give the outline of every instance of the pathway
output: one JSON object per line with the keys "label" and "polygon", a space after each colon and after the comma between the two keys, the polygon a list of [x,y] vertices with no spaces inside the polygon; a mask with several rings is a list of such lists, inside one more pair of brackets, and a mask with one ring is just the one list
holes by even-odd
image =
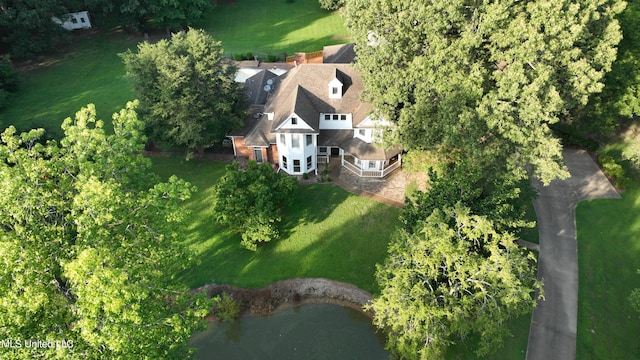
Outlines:
{"label": "pathway", "polygon": [[620,196],[596,165],[585,150],[565,149],[562,155],[572,177],[566,180],[556,180],[546,187],[534,180],[534,185],[539,191],[539,197],[534,202],[540,237],[540,246],[538,268],[538,278],[544,281],[545,300],[540,300],[532,315],[526,360],[573,360],[576,356],[577,311],[578,303],[578,275],[575,207],[579,201],[597,198],[620,198]]}

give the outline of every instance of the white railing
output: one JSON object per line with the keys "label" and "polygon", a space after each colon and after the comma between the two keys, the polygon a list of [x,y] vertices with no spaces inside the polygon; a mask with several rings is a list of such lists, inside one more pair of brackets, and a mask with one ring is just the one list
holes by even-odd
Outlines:
{"label": "white railing", "polygon": [[395,170],[400,167],[400,161],[396,161],[396,162],[387,167],[388,168],[383,169],[381,178],[382,177],[384,177]]}
{"label": "white railing", "polygon": [[401,166],[400,161],[397,161],[386,168],[382,170],[364,170],[360,168],[346,160],[342,159],[342,166],[357,175],[361,177],[377,177],[382,178],[389,174]]}
{"label": "white railing", "polygon": [[317,162],[318,164],[329,163],[329,156],[327,155],[317,155]]}
{"label": "white railing", "polygon": [[342,162],[342,166],[359,176],[362,176],[361,169],[357,167],[351,163],[343,159]]}

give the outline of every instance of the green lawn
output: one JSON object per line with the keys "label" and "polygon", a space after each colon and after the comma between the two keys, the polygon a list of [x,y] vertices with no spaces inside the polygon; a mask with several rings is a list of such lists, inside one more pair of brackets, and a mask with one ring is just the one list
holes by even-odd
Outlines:
{"label": "green lawn", "polygon": [[[94,102],[99,117],[105,121],[107,131],[111,131],[111,115],[135,97],[129,83],[124,77],[124,66],[117,54],[128,49],[135,50],[138,39],[119,32],[108,32],[104,30],[96,30],[95,34],[75,33],[72,44],[34,64],[39,64],[23,74],[23,85],[19,91],[10,97],[8,105],[0,114],[1,126],[15,125],[20,131],[36,127],[45,127],[54,138],[61,134],[60,125],[65,118],[73,115],[82,107]],[[342,20],[335,12],[329,12],[320,8],[317,0],[297,0],[292,3],[285,1],[236,0],[214,8],[199,25],[221,41],[226,52],[287,53],[321,50],[324,45],[346,42],[347,33]]]}
{"label": "green lawn", "polygon": [[[640,186],[636,174],[634,185],[623,194],[621,200],[595,200],[579,203],[576,213],[578,241],[579,277],[580,281],[577,338],[577,359],[640,359],[640,314],[633,311],[628,303],[627,298],[633,288],[640,287],[640,276],[636,271],[640,266]],[[604,151],[617,158],[624,145],[621,141],[605,147]]]}
{"label": "green lawn", "polygon": [[[81,108],[89,103],[95,103],[99,118],[103,119],[107,124],[111,123],[111,115],[120,109],[130,100],[135,97],[124,75],[124,66],[117,54],[129,48],[135,48],[136,43],[119,34],[107,35],[99,33],[90,38],[76,36],[73,43],[61,54],[47,58],[45,63],[23,74],[22,88],[15,94],[11,96],[7,107],[0,115],[3,126],[14,125],[21,131],[34,127],[42,127],[61,135],[60,125],[65,118],[71,116]],[[109,125],[105,129],[111,132],[113,128]]]}
{"label": "green lawn", "polygon": [[379,292],[374,278],[375,264],[384,260],[390,236],[398,224],[398,209],[353,195],[336,186],[328,185],[300,186],[293,205],[286,209],[282,227],[282,239],[262,246],[257,252],[251,252],[240,247],[240,236],[212,222],[213,187],[217,179],[224,174],[224,164],[192,160],[188,162],[175,158],[157,158],[153,160],[155,170],[163,179],[175,173],[198,187],[198,191],[186,205],[192,212],[189,228],[185,235],[187,243],[196,254],[197,264],[181,277],[189,287],[197,287],[209,283],[228,283],[244,287],[259,288],[278,280],[299,277],[324,277],[354,284],[373,293]]}
{"label": "green lawn", "polygon": [[331,12],[321,9],[317,0],[295,0],[291,2],[284,0],[236,0],[234,1],[219,1],[220,5],[214,8],[198,26],[205,29],[217,40],[222,41],[225,51],[229,53],[244,52],[252,52],[256,53],[271,52],[279,54],[286,52],[289,56],[296,52],[307,52],[322,50],[323,46],[348,42],[348,34],[342,18],[335,12]]}

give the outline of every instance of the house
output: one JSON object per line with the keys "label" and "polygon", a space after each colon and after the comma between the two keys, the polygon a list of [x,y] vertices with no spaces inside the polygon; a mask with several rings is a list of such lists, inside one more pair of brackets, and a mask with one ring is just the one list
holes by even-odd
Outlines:
{"label": "house", "polygon": [[230,133],[228,137],[232,140],[234,155],[247,157],[252,160],[276,164],[280,170],[293,176],[313,172],[317,174],[320,165],[330,161],[331,157],[339,157],[343,167],[361,177],[383,177],[400,167],[401,161],[400,147],[386,149],[378,142],[382,133],[381,128],[391,124],[372,116],[372,105],[359,101],[363,86],[358,71],[349,63],[334,63],[308,64],[299,65],[281,76],[268,71],[259,72],[245,80],[245,89],[251,114],[245,121],[244,127]]}
{"label": "house", "polygon": [[54,17],[52,19],[55,23],[59,24],[67,30],[88,29],[92,27],[89,16],[87,11],[68,13],[64,16],[64,22],[58,18]]}

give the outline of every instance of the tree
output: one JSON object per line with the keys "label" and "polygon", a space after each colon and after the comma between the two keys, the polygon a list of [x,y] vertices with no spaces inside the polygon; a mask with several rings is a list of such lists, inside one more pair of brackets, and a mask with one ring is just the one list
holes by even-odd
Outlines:
{"label": "tree", "polygon": [[[141,156],[145,141],[142,135],[143,123],[136,118],[135,103],[131,103],[113,117],[114,135],[105,135],[102,121],[96,121],[93,104],[79,111],[73,121],[69,118],[63,122],[64,138],[59,142],[40,143],[44,130],[39,129],[18,135],[12,126],[1,135],[0,152],[0,208],[0,259],[0,339],[14,339],[14,348],[0,348],[0,357],[10,359],[50,358],[55,359],[86,358],[92,359],[169,358],[187,357],[187,344],[193,330],[201,326],[211,304],[204,295],[191,296],[176,282],[175,275],[188,264],[189,255],[178,240],[186,214],[178,204],[189,197],[193,189],[189,184],[174,177],[166,183],[157,183],[150,171],[150,161]],[[54,348],[29,346],[19,338],[58,342]]]}
{"label": "tree", "polygon": [[278,237],[277,223],[281,221],[282,209],[292,201],[297,185],[297,180],[285,174],[275,172],[269,163],[258,164],[254,161],[249,161],[247,170],[242,170],[237,162],[227,166],[226,173],[216,186],[214,207],[215,221],[228,226],[242,234],[242,246],[253,251],[257,250],[257,244],[261,242],[268,242]]}
{"label": "tree", "polygon": [[340,8],[344,5],[344,0],[319,0],[319,1],[321,8],[328,10],[336,10]]}
{"label": "tree", "polygon": [[93,13],[97,14],[104,19],[112,18],[116,18],[123,27],[139,31],[147,31],[151,28],[165,28],[172,31],[181,30],[201,19],[205,12],[211,8],[211,2],[207,0],[114,0],[85,0],[86,5]]}
{"label": "tree", "polygon": [[[634,310],[640,312],[640,288],[635,288],[631,293],[628,299],[630,303]],[[640,270],[638,270],[638,274],[640,274]]]}
{"label": "tree", "polygon": [[564,128],[571,126],[573,131],[581,135],[602,134],[608,134],[617,126],[619,117],[625,117],[629,118],[640,115],[640,25],[637,20],[640,16],[640,3],[631,0],[624,11],[619,17],[623,35],[619,45],[618,56],[612,67],[611,71],[605,77],[604,82],[605,86],[602,93],[596,94],[583,110],[578,113],[577,119],[571,124],[566,124]]}
{"label": "tree", "polygon": [[531,289],[540,289],[533,266],[535,258],[516,245],[514,236],[510,233],[497,231],[494,223],[483,216],[473,215],[468,208],[458,203],[454,206],[434,210],[421,225],[421,229],[413,234],[402,229],[393,239],[389,248],[389,255],[382,266],[378,265],[376,276],[382,293],[372,301],[370,308],[375,311],[374,323],[389,332],[388,348],[399,357],[410,359],[418,358],[423,359],[441,358],[447,346],[455,341],[454,337],[464,338],[469,333],[480,334],[480,346],[476,354],[482,355],[496,349],[508,333],[503,323],[509,319],[531,311],[536,303]]}
{"label": "tree", "polygon": [[240,125],[243,116],[241,88],[234,80],[236,67],[223,63],[221,43],[216,41],[202,30],[191,29],[187,31],[174,34],[171,40],[162,40],[154,44],[145,42],[138,45],[138,53],[128,51],[122,54],[128,76],[140,101],[141,114],[153,139],[164,141],[174,145],[186,147],[190,151],[202,152],[205,148],[221,142],[229,130]]}
{"label": "tree", "polygon": [[8,93],[18,91],[19,76],[20,77],[19,73],[13,66],[8,56],[1,56],[0,59],[0,110],[5,106]]}
{"label": "tree", "polygon": [[0,3],[0,47],[6,47],[11,55],[15,58],[31,57],[39,53],[55,49],[58,44],[66,40],[67,31],[52,20],[52,16],[62,19],[67,12],[61,0],[41,0],[37,1],[21,0],[5,0]]}
{"label": "tree", "polygon": [[[412,233],[420,231],[423,222],[434,210],[452,206],[457,202],[469,208],[473,214],[483,215],[492,221],[498,231],[519,231],[523,228],[534,227],[533,223],[525,222],[526,204],[532,201],[535,194],[528,181],[508,170],[486,164],[479,164],[467,159],[461,159],[456,162],[448,163],[443,171],[439,175],[433,171],[429,171],[429,188],[424,192],[418,191],[411,197],[406,200],[400,216],[401,221],[405,230]],[[489,163],[500,164],[500,160],[489,159],[484,159]]]}
{"label": "tree", "polygon": [[603,90],[602,78],[611,68],[621,36],[616,16],[624,9],[624,2],[617,0],[546,0],[530,1],[504,0],[487,2],[462,0],[417,2],[409,0],[347,0],[345,8],[346,23],[355,41],[358,58],[357,66],[361,70],[368,98],[383,116],[396,125],[397,140],[409,149],[430,149],[438,145],[476,155],[488,144],[498,142],[508,144],[509,161],[514,168],[530,165],[535,175],[545,183],[568,174],[561,162],[561,144],[552,134],[548,126],[569,116],[571,112],[587,103],[590,95]]}

